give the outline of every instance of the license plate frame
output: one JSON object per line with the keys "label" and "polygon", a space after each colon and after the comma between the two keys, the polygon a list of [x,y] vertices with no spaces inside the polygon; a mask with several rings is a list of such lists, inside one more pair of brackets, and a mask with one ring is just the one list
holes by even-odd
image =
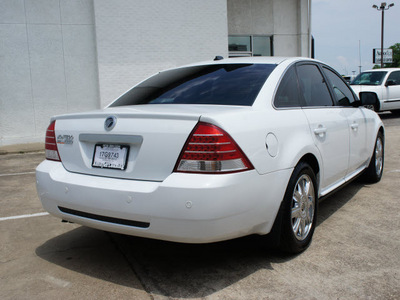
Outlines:
{"label": "license plate frame", "polygon": [[97,168],[106,169],[121,170],[125,170],[127,166],[129,154],[130,147],[128,145],[100,143],[95,145],[94,150],[92,162],[92,167]]}

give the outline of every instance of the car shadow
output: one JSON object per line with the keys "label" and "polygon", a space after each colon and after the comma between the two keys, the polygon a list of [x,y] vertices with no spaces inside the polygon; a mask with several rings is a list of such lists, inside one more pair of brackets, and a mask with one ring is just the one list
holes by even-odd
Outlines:
{"label": "car shadow", "polygon": [[[65,269],[77,272],[91,277],[96,278],[132,288],[141,289],[140,283],[134,280],[134,276],[129,276],[131,269],[127,265],[124,257],[116,248],[108,233],[90,228],[81,226],[50,239],[35,249],[35,252],[37,256],[49,262]],[[71,226],[69,223],[63,226]]]}
{"label": "car shadow", "polygon": [[319,202],[318,211],[317,227],[325,221],[336,212],[339,210],[353,198],[359,191],[361,189],[367,185],[360,179],[356,179],[339,190],[323,199]]}
{"label": "car shadow", "polygon": [[183,244],[147,239],[141,239],[119,235],[113,237],[121,248],[122,252],[127,254],[127,258],[137,273],[146,290],[154,295],[160,295],[173,298],[203,298],[211,295],[247,278],[251,275],[261,270],[274,270],[273,265],[283,263],[291,260],[297,256],[277,252],[265,243],[264,237],[255,235],[217,243],[205,244]]}
{"label": "car shadow", "polygon": [[378,113],[379,117],[383,120],[398,119],[400,118],[400,114],[390,112],[386,111],[387,112],[382,112]]}
{"label": "car shadow", "polygon": [[[142,238],[105,232],[85,227],[79,227],[47,241],[36,249],[36,255],[45,260],[66,269],[120,285],[138,289],[142,289],[140,282],[149,293],[178,298],[186,297],[191,298],[204,297],[223,289],[263,268],[272,269],[271,262],[280,262],[293,257],[278,254],[265,248],[259,236],[251,236],[229,241],[209,244],[183,244]],[[132,278],[137,276],[139,280]]]}
{"label": "car shadow", "polygon": [[[49,240],[36,249],[36,254],[43,259],[66,269],[124,286],[141,289],[140,282],[148,293],[175,298],[200,298],[208,296],[224,289],[263,269],[273,270],[274,264],[282,264],[297,257],[285,254],[268,247],[263,236],[250,236],[222,242],[207,244],[184,244],[148,239],[105,232],[85,227],[79,227]],[[364,185],[356,180],[320,203],[317,226],[321,224],[353,198]],[[140,281],[134,280],[137,276]]]}

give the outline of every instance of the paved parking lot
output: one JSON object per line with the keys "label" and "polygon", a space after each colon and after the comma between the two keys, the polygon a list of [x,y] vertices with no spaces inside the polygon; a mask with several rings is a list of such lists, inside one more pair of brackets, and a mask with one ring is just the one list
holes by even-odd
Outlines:
{"label": "paved parking lot", "polygon": [[357,180],[320,204],[319,219],[312,244],[308,250],[297,256],[288,256],[264,248],[260,237],[254,236],[221,243],[202,245],[191,245],[172,243],[107,233],[73,224],[65,223],[45,213],[36,194],[34,169],[44,157],[44,153],[6,154],[0,157],[0,299],[176,299],[400,299],[400,221],[398,187],[400,180],[400,118],[387,113],[381,115],[386,127],[386,147],[385,168],[382,181],[374,185],[365,185]]}

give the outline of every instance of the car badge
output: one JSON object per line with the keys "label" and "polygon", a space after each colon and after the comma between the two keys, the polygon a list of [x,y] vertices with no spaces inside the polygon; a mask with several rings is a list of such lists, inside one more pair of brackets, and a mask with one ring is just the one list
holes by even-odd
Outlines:
{"label": "car badge", "polygon": [[73,135],[58,135],[57,138],[57,144],[59,144],[72,145],[73,143],[74,138]]}
{"label": "car badge", "polygon": [[111,130],[115,127],[117,120],[118,119],[114,116],[111,116],[107,117],[104,124],[105,130],[109,131]]}

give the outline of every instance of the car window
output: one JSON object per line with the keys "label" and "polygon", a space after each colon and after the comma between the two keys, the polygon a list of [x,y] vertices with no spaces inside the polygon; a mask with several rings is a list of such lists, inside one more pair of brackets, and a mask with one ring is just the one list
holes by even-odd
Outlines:
{"label": "car window", "polygon": [[305,102],[305,106],[332,106],[333,104],[332,99],[325,81],[319,69],[316,65],[312,64],[307,64],[305,65],[298,65],[297,70],[298,76],[301,93],[303,97]]}
{"label": "car window", "polygon": [[291,67],[285,74],[280,83],[276,94],[274,103],[275,107],[279,108],[290,107],[300,107],[299,98],[299,93],[297,76],[294,67]]}
{"label": "car window", "polygon": [[114,102],[110,107],[125,105],[152,104],[205,104],[228,105],[238,105],[251,106],[266,80],[276,65],[272,64],[217,64],[215,65],[205,65],[174,69],[160,73],[146,80],[126,93]]}
{"label": "car window", "polygon": [[353,94],[350,89],[344,82],[340,77],[331,70],[325,67],[323,67],[325,74],[328,78],[333,90],[337,101],[340,106],[350,106],[355,100]]}
{"label": "car window", "polygon": [[394,82],[394,85],[400,85],[400,71],[395,71],[391,73],[388,78],[387,81],[389,81],[389,80]]}
{"label": "car window", "polygon": [[378,85],[382,84],[382,82],[387,73],[386,71],[367,71],[359,74],[351,83],[351,85]]}

